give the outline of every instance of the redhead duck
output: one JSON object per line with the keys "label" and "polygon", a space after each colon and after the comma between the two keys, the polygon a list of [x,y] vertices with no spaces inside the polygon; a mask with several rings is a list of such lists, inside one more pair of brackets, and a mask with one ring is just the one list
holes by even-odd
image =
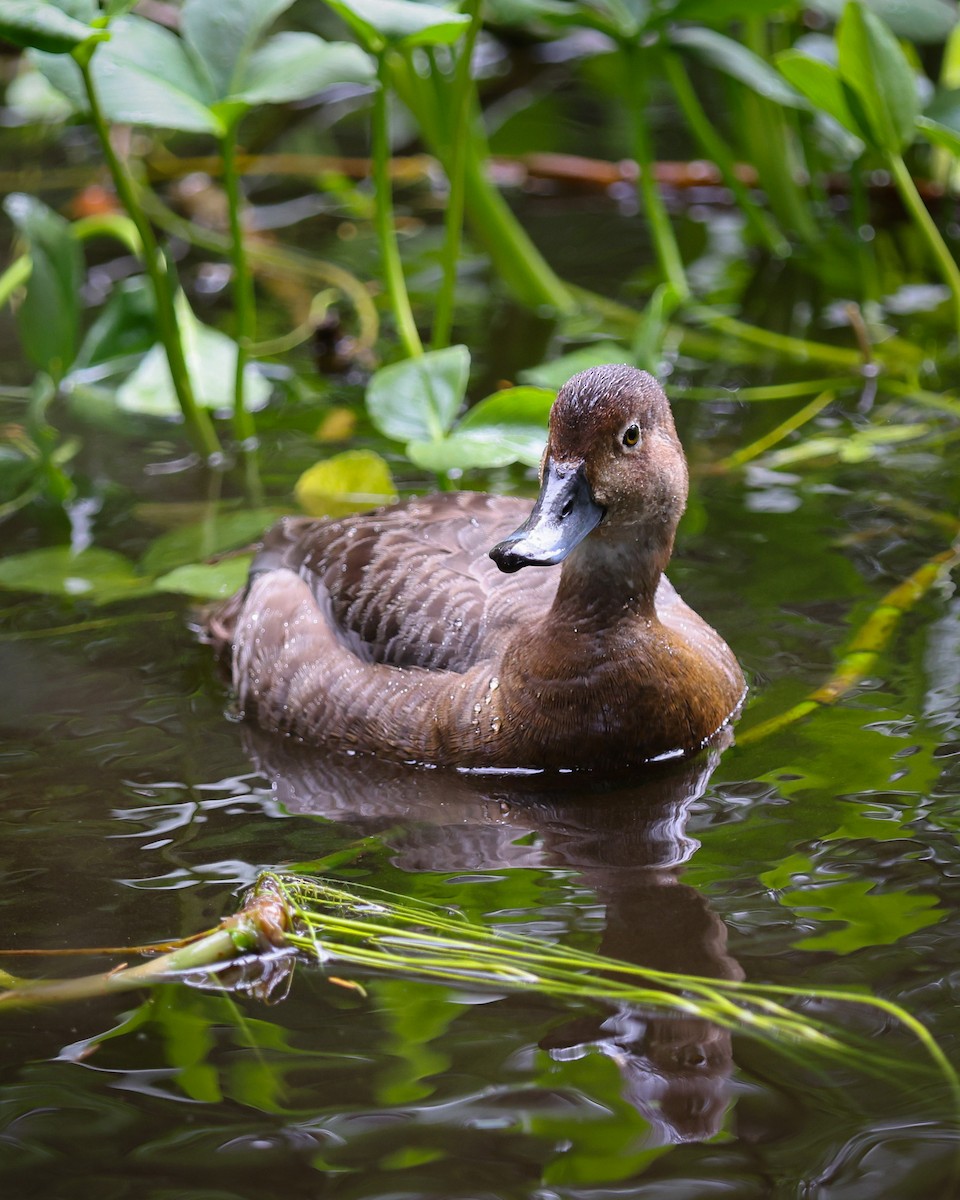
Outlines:
{"label": "redhead duck", "polygon": [[435,495],[340,519],[284,518],[268,532],[251,568],[248,586],[213,615],[209,638],[229,657],[240,709],[266,729],[335,748],[370,752],[396,760],[474,768],[590,768],[609,771],[699,750],[736,715],[746,689],[738,662],[722,638],[684,603],[664,575],[687,496],[687,467],[665,394],[654,378],[627,365],[597,367],[575,376],[560,390],[551,412],[538,498],[531,513],[523,500],[469,492]]}

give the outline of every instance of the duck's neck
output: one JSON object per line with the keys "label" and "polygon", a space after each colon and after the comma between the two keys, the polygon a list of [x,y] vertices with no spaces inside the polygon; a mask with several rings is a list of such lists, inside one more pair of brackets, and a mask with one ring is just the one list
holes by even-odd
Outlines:
{"label": "duck's neck", "polygon": [[560,582],[552,608],[552,620],[571,623],[578,627],[606,627],[619,620],[632,618],[655,619],[655,597],[661,576],[670,558],[673,544],[673,530],[640,526],[627,530],[606,530],[601,526],[572,551],[562,565]]}

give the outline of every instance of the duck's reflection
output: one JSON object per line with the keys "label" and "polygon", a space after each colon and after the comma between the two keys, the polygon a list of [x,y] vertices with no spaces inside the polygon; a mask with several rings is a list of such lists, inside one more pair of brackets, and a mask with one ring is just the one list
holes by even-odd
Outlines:
{"label": "duck's reflection", "polygon": [[[703,794],[723,747],[718,747],[690,761],[645,771],[639,783],[589,793],[572,775],[546,784],[544,776],[482,776],[436,771],[416,771],[371,759],[328,755],[245,728],[250,755],[287,811],[334,819],[361,835],[377,835],[394,849],[396,865],[408,870],[489,872],[521,865],[573,869],[604,905],[606,917],[599,953],[651,968],[723,979],[742,979],[741,967],[726,953],[726,927],[697,890],[679,881],[683,866],[697,847],[685,830],[689,808]],[[541,1044],[557,1060],[577,1058],[596,1048],[613,1059],[622,1073],[624,1097],[649,1120],[656,1142],[704,1140],[719,1130],[732,1063],[730,1032],[694,1015],[652,1013],[624,1005],[606,1016],[584,1015],[551,1031]]]}

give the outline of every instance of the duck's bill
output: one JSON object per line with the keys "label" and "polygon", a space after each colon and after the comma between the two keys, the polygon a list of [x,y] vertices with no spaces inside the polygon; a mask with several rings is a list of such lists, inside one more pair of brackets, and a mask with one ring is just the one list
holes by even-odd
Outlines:
{"label": "duck's bill", "polygon": [[523,525],[488,552],[502,572],[512,573],[526,566],[547,566],[559,563],[598,525],[604,515],[604,510],[593,498],[583,464],[556,463],[549,457],[545,463],[540,493],[530,517]]}

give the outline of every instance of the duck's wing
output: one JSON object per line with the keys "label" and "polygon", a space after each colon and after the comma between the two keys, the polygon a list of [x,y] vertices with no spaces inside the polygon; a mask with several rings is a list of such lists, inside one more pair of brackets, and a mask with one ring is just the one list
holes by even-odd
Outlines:
{"label": "duck's wing", "polygon": [[524,571],[518,576],[503,575],[489,558],[487,551],[527,517],[531,502],[479,493],[464,492],[441,494],[335,520],[285,518],[269,531],[251,569],[252,575],[284,567],[295,571],[309,584],[317,600],[347,645],[365,661],[463,672],[482,659],[497,657],[518,623],[541,616],[550,605],[560,576],[556,571]]}

